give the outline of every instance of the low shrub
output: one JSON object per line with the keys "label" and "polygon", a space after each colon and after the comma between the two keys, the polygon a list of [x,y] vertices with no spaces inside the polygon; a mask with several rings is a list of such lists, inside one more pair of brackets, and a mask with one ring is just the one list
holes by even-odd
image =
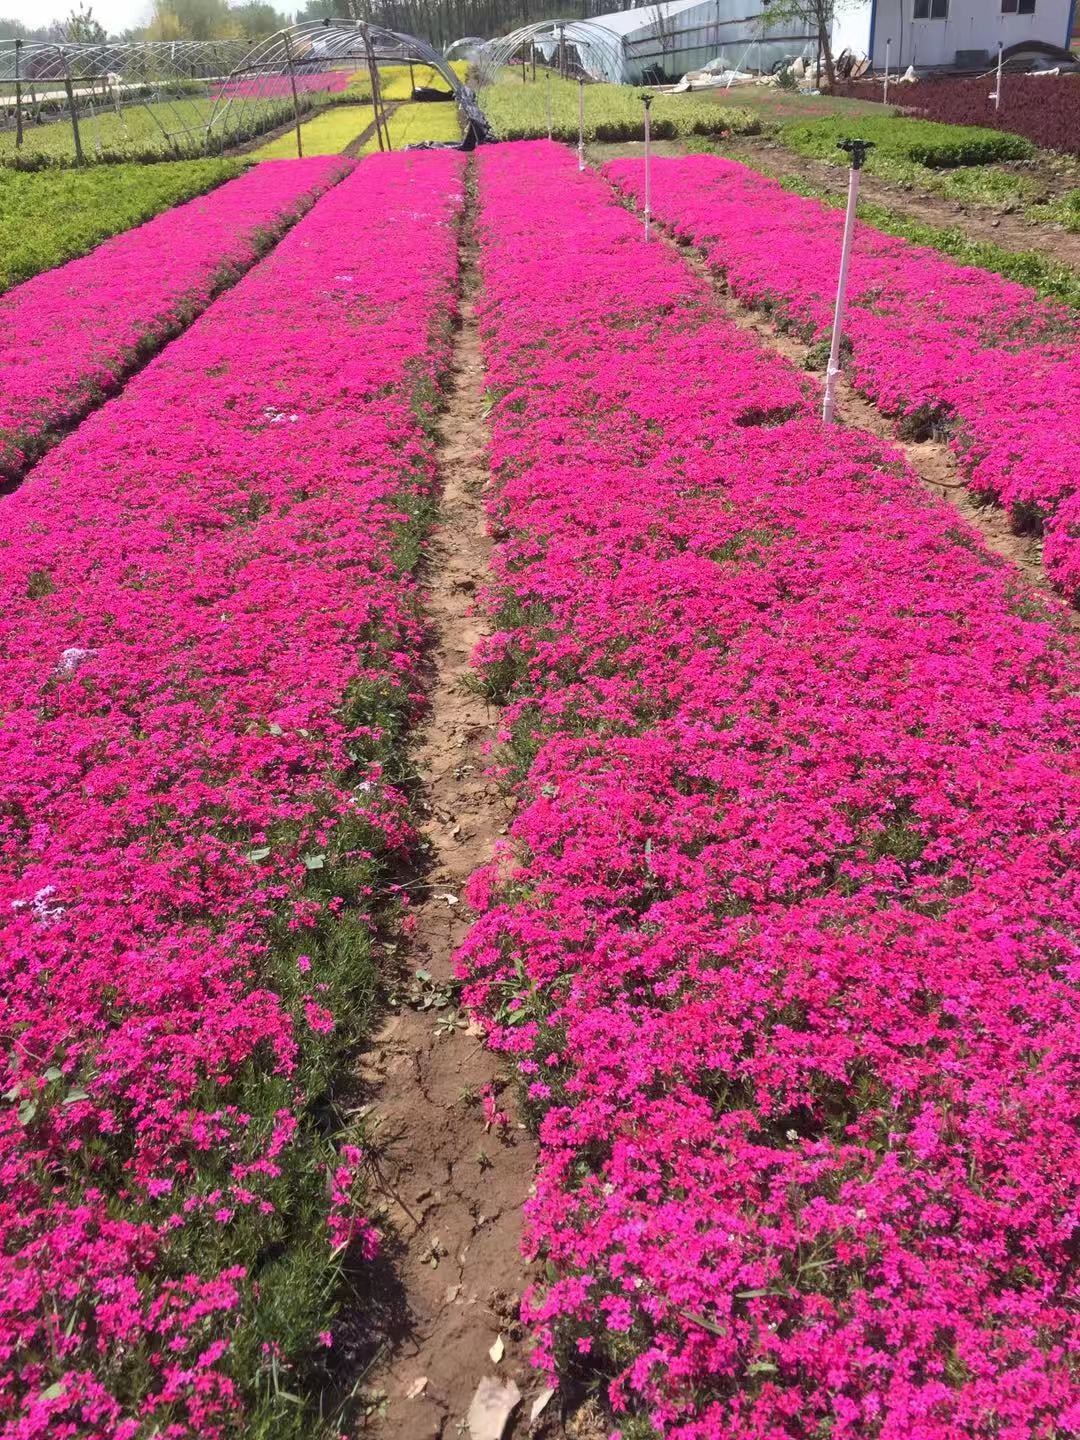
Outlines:
{"label": "low shrub", "polygon": [[785,145],[801,153],[824,159],[838,159],[838,143],[843,139],[862,138],[871,141],[877,154],[887,159],[901,159],[935,169],[948,169],[965,165],[979,165],[1029,158],[1033,150],[1032,145],[1020,136],[983,128],[940,124],[925,120],[881,115],[863,117],[857,120],[826,118],[783,126],[779,136]]}

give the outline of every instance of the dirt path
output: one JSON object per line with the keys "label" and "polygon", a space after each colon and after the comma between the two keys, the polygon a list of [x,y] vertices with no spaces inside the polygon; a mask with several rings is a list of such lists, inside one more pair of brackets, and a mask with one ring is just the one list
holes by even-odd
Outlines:
{"label": "dirt path", "polygon": [[[398,1313],[386,1324],[381,1357],[364,1378],[369,1405],[364,1432],[400,1440],[456,1439],[470,1433],[466,1418],[478,1384],[485,1378],[516,1383],[522,1398],[505,1433],[524,1435],[541,1382],[529,1365],[517,1308],[527,1278],[520,1252],[522,1210],[533,1176],[536,1147],[521,1125],[501,1067],[457,1010],[451,958],[469,925],[461,892],[472,870],[491,857],[493,844],[509,823],[509,803],[495,783],[485,778],[484,743],[492,738],[498,714],[465,687],[471,653],[483,630],[470,612],[478,588],[486,579],[489,548],[481,497],[487,474],[481,357],[472,301],[476,280],[468,223],[463,233],[463,303],[438,451],[442,480],[441,522],[431,545],[425,574],[427,611],[432,627],[428,715],[415,743],[421,829],[428,847],[428,862],[413,907],[417,930],[401,947],[399,972],[389,979],[400,997],[362,1058],[360,1075],[377,1153],[376,1184],[383,1198],[378,1220],[391,1252]],[[485,1115],[484,1093],[492,1094],[509,1123],[491,1125]]]}

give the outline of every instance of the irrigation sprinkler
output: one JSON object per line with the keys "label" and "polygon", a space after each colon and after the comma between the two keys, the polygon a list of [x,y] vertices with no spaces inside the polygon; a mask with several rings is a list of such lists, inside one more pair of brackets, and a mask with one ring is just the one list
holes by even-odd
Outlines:
{"label": "irrigation sprinkler", "polygon": [[644,209],[644,238],[647,243],[651,240],[651,147],[650,110],[653,97],[649,94],[641,94],[644,107]]}
{"label": "irrigation sprinkler", "polygon": [[999,41],[998,50],[998,57],[996,71],[996,83],[994,92],[989,96],[994,102],[995,112],[1000,110],[1002,86],[1003,58],[1003,42]]}
{"label": "irrigation sprinkler", "polygon": [[848,274],[855,222],[861,170],[873,142],[859,139],[845,139],[838,142],[838,147],[850,156],[849,186],[837,292],[829,358],[827,367],[822,418],[825,426],[834,423],[836,381],[840,371],[840,353]]}
{"label": "irrigation sprinkler", "polygon": [[578,80],[579,90],[579,129],[578,152],[578,167],[580,173],[585,170],[584,130],[584,79],[580,76]]}
{"label": "irrigation sprinkler", "polygon": [[547,125],[547,137],[550,142],[552,139],[552,104],[551,81],[551,73],[549,68],[545,73],[546,79],[546,103]]}
{"label": "irrigation sprinkler", "polygon": [[891,36],[886,41],[885,53],[884,76],[883,105],[888,105],[889,73],[890,52],[891,44]]}

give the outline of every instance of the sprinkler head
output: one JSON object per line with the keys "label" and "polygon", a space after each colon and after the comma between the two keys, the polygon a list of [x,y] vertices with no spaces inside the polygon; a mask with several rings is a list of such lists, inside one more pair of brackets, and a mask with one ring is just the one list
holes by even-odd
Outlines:
{"label": "sprinkler head", "polygon": [[836,146],[849,155],[852,169],[861,170],[870,149],[874,148],[874,142],[861,139],[852,138],[839,140]]}

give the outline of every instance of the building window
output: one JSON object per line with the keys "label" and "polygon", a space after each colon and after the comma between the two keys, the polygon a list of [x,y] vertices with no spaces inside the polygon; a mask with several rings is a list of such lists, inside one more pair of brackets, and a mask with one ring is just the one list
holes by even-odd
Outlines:
{"label": "building window", "polygon": [[1003,14],[1035,14],[1036,0],[1002,0],[1001,10]]}
{"label": "building window", "polygon": [[[914,19],[939,19],[946,20],[948,16],[948,0],[914,0]],[[1002,0],[1002,4],[1007,4],[1010,0]]]}

